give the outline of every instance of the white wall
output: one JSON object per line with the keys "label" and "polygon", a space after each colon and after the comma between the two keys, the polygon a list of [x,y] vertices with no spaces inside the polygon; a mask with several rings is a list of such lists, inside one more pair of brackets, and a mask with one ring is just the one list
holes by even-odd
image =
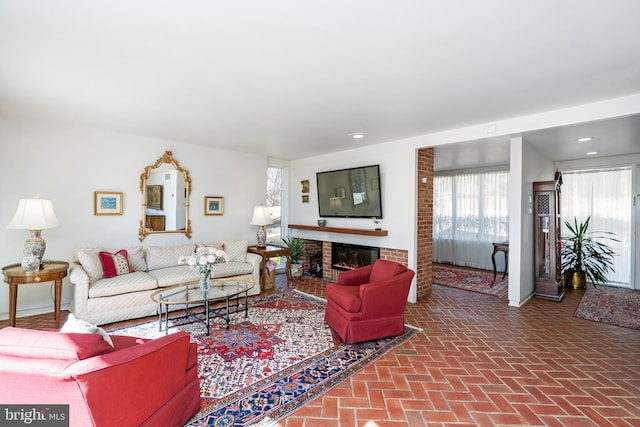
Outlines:
{"label": "white wall", "polygon": [[[27,230],[10,230],[5,227],[14,215],[19,199],[31,197],[35,194],[52,200],[60,224],[58,228],[43,230],[42,234],[47,243],[45,259],[71,261],[73,247],[90,246],[120,247],[134,245],[164,245],[227,239],[246,239],[255,244],[255,227],[248,225],[254,206],[265,201],[267,157],[257,155],[220,150],[177,142],[129,135],[10,119],[0,117],[0,156],[3,166],[0,172],[0,193],[2,197],[0,210],[0,264],[4,266],[21,262],[23,243],[27,236]],[[169,149],[181,166],[189,171],[192,181],[190,212],[193,234],[190,240],[182,234],[151,234],[141,243],[138,238],[138,228],[142,213],[142,199],[139,186],[144,167],[153,163]],[[20,285],[18,293],[18,316],[54,311],[50,285]],[[93,216],[93,191],[115,191],[124,193],[123,216]],[[224,196],[225,207],[224,216],[204,216],[204,196]],[[8,319],[8,287],[0,290],[0,318]],[[66,277],[63,286],[63,308],[70,302],[72,288]]]}
{"label": "white wall", "polygon": [[534,271],[535,266],[534,253],[534,228],[533,215],[530,210],[533,193],[533,182],[553,180],[555,172],[553,160],[547,158],[536,150],[521,137],[515,137],[510,140],[510,182],[509,207],[510,211],[509,226],[509,291],[508,295],[509,305],[519,307],[531,297],[535,290]]}
{"label": "white wall", "polygon": [[[283,234],[322,241],[335,241],[354,244],[408,250],[409,268],[415,269],[416,253],[415,254],[416,225],[415,216],[416,204],[414,183],[416,174],[415,151],[412,147],[389,143],[297,160],[290,163],[290,175],[291,179],[289,197],[290,203],[289,224],[316,225],[319,218],[317,194],[316,172],[376,164],[380,165],[380,187],[382,196],[383,216],[379,224],[375,224],[372,219],[350,218],[326,218],[327,226],[369,229],[380,228],[388,230],[388,236],[382,237],[354,235],[301,230],[283,230]],[[309,203],[301,203],[300,183],[303,179],[310,181]],[[410,301],[415,301],[415,289],[411,289]]]}

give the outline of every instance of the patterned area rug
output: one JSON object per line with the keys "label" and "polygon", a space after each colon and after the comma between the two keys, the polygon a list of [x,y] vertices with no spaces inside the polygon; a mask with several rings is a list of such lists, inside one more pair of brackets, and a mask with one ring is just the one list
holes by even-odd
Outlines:
{"label": "patterned area rug", "polygon": [[491,285],[493,278],[493,271],[476,269],[446,264],[433,263],[433,283],[446,286],[477,292],[498,297],[505,297],[508,293],[508,275],[502,280],[502,272],[498,272],[495,283]]}
{"label": "patterned area rug", "polygon": [[590,285],[585,291],[584,295],[574,314],[575,317],[613,325],[636,329],[640,329],[640,291],[627,289],[599,286],[596,288]]}
{"label": "patterned area rug", "polygon": [[[402,336],[352,345],[341,343],[324,322],[324,300],[294,291],[283,296],[273,295],[249,299],[249,317],[245,320],[243,312],[232,315],[229,331],[221,319],[212,320],[209,337],[203,324],[170,320],[170,333],[179,329],[189,332],[193,341],[198,343],[199,376],[201,383],[201,411],[186,425],[193,426],[261,426],[272,425],[279,418],[332,387],[414,335],[418,331],[408,326]],[[110,330],[111,334],[129,335],[143,337],[156,337],[165,332],[158,332],[158,322],[154,321],[134,326]]]}

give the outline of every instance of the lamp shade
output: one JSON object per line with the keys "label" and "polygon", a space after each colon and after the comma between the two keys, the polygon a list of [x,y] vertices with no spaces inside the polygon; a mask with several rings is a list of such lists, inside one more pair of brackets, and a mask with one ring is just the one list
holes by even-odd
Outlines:
{"label": "lamp shade", "polygon": [[51,200],[45,199],[34,198],[32,199],[20,199],[18,207],[14,216],[6,228],[15,229],[36,229],[38,230],[57,227],[59,223],[56,217]]}
{"label": "lamp shade", "polygon": [[272,220],[267,207],[263,206],[256,206],[254,209],[253,216],[250,223],[252,225],[268,225],[272,223]]}

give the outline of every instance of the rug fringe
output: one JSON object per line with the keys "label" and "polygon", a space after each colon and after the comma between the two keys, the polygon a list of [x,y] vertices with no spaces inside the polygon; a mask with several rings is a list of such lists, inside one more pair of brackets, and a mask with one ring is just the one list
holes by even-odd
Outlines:
{"label": "rug fringe", "polygon": [[424,332],[424,330],[422,328],[418,327],[408,324],[405,323],[404,326],[418,331],[420,332]]}
{"label": "rug fringe", "polygon": [[307,293],[301,291],[296,289],[292,289],[294,290],[292,291],[300,294],[306,297],[320,301],[324,303],[326,303],[326,299],[320,297]]}

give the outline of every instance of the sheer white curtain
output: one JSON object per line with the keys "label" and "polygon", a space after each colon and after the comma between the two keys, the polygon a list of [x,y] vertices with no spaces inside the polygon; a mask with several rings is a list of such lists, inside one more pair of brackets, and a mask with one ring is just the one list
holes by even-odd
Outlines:
{"label": "sheer white curtain", "polygon": [[562,235],[568,233],[563,221],[574,222],[574,217],[580,222],[591,216],[589,231],[606,231],[614,233],[619,242],[605,241],[617,254],[614,260],[615,273],[611,273],[608,277],[610,284],[625,287],[630,287],[631,271],[632,220],[633,210],[632,202],[633,198],[632,189],[632,167],[563,172],[563,184],[561,188],[561,201]]}
{"label": "sheer white curtain", "polygon": [[[471,173],[434,177],[433,250],[433,261],[485,269],[492,269],[491,254],[493,250],[492,242],[508,241],[508,171],[494,171],[490,172]],[[503,257],[495,257],[499,271],[504,268]]]}

